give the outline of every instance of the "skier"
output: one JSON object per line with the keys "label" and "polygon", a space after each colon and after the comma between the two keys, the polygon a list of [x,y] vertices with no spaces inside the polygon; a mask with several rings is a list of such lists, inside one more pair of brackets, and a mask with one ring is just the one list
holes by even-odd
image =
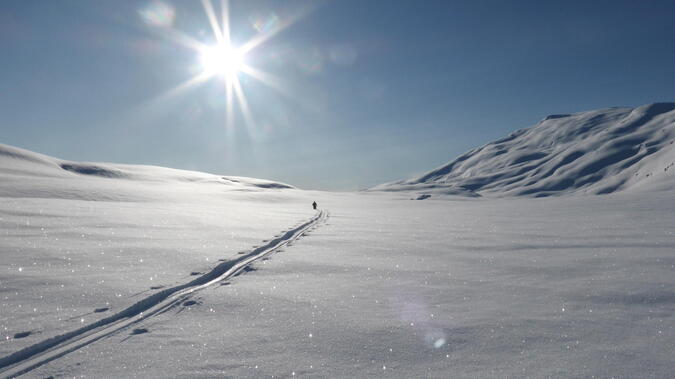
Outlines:
{"label": "skier", "polygon": [[317,208],[317,204],[315,200],[312,204],[314,210],[318,209]]}

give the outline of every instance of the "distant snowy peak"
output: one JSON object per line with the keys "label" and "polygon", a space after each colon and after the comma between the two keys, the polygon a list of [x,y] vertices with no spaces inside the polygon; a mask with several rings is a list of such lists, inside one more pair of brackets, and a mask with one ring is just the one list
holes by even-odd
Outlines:
{"label": "distant snowy peak", "polygon": [[526,196],[541,197],[574,193],[605,194],[624,190],[644,188],[675,189],[675,103],[657,103],[634,108],[613,108],[590,111],[569,115],[564,114],[547,116],[533,127],[519,130],[506,137],[470,151],[447,164],[416,178],[378,185],[370,190],[391,191],[416,191],[421,195],[432,194],[452,194],[472,196]]}

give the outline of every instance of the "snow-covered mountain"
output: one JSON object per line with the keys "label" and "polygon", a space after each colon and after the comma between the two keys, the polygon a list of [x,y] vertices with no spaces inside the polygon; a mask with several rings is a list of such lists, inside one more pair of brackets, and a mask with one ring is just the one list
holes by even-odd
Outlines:
{"label": "snow-covered mountain", "polygon": [[519,130],[506,137],[470,151],[447,164],[416,178],[378,185],[370,190],[399,191],[418,191],[422,199],[432,194],[454,194],[472,196],[526,196],[541,197],[574,193],[603,194],[637,188],[668,189],[675,188],[675,103],[657,103],[634,108],[613,108],[589,111],[574,114],[550,115],[532,127]]}

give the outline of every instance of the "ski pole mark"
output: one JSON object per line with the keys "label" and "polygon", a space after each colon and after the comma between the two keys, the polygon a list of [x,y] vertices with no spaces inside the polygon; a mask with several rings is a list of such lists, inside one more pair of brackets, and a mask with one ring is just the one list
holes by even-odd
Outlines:
{"label": "ski pole mark", "polygon": [[[230,279],[240,273],[251,263],[276,251],[283,246],[289,245],[321,222],[326,219],[328,215],[326,211],[319,211],[314,217],[283,233],[278,237],[261,246],[257,246],[249,252],[233,260],[222,262],[210,271],[189,282],[159,291],[112,315],[67,333],[52,337],[0,358],[0,375],[9,378],[24,374],[44,364],[56,359],[105,337],[109,336],[143,320],[162,313],[185,300],[196,292],[215,284]],[[140,334],[135,331],[143,329],[137,327],[132,334]]]}

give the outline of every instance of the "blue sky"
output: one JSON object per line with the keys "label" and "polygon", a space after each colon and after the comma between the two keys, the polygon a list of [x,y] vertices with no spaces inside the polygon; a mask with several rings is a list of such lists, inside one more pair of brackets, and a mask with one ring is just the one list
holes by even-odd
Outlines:
{"label": "blue sky", "polygon": [[[353,190],[422,173],[445,163],[467,150],[533,124],[549,114],[566,113],[613,106],[636,106],[657,101],[675,101],[675,27],[672,21],[675,5],[672,1],[271,1],[230,1],[230,26],[233,44],[239,46],[258,36],[272,36],[245,56],[246,63],[276,79],[273,86],[242,73],[238,75],[251,117],[249,124],[235,102],[231,126],[226,126],[227,95],[223,81],[215,76],[180,91],[169,91],[200,74],[199,53],[172,38],[171,30],[208,45],[215,40],[201,1],[3,0],[0,9],[0,142],[71,160],[148,164],[278,180],[309,189]],[[211,3],[219,12],[220,0]]]}

